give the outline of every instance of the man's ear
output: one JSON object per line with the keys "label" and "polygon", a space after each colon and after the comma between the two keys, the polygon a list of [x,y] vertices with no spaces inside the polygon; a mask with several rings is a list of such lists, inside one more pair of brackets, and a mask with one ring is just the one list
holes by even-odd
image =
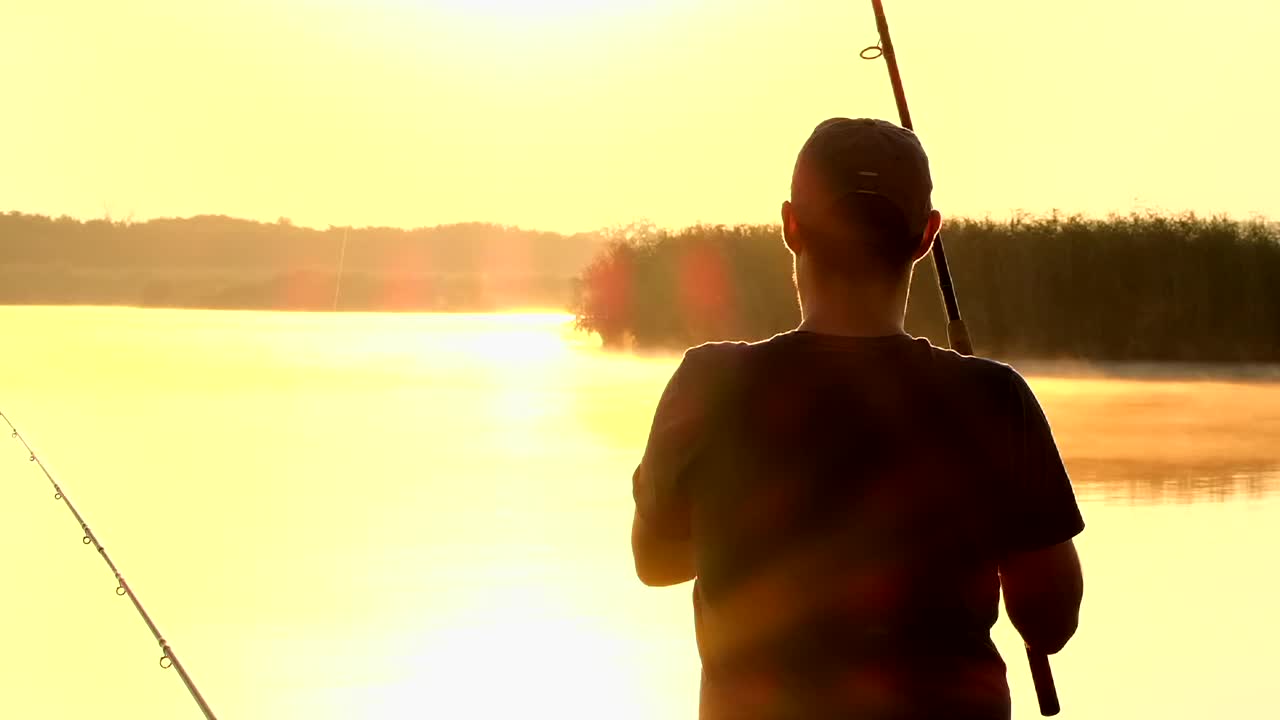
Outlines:
{"label": "man's ear", "polygon": [[942,222],[942,218],[940,212],[935,209],[930,211],[926,226],[921,238],[918,246],[912,257],[912,262],[918,261],[930,252],[935,238],[941,230]]}
{"label": "man's ear", "polygon": [[795,255],[800,255],[802,250],[802,242],[795,217],[793,204],[789,200],[783,202],[781,210],[782,230],[784,242],[790,251]]}

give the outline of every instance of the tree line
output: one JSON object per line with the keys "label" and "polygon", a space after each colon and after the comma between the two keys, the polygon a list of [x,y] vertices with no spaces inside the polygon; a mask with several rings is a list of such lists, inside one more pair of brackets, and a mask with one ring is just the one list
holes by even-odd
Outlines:
{"label": "tree line", "polygon": [[[1102,219],[1056,215],[1005,220],[949,220],[943,234],[962,309],[979,353],[990,356],[1139,361],[1280,361],[1280,229],[1268,222],[1136,213]],[[611,234],[576,280],[572,307],[579,329],[598,333],[607,346],[682,348],[715,339],[758,340],[793,327],[800,317],[788,255],[776,226],[699,226],[672,231],[640,226]],[[945,321],[931,261],[918,264],[907,315],[907,331],[945,346]]]}
{"label": "tree line", "polygon": [[[598,333],[609,347],[680,348],[719,339],[761,339],[793,327],[799,318],[789,258],[776,225],[698,226],[669,231],[643,224],[594,233],[566,235],[479,223],[411,229],[376,227],[314,229],[211,215],[137,223],[57,218],[13,212],[0,214],[0,304],[75,304],[252,309],[331,310],[342,264],[339,310],[481,311],[518,307],[570,307],[581,330]],[[1268,222],[1147,214],[1098,219],[1064,216],[949,221],[944,232],[961,304],[980,353],[1000,357],[1063,357],[1105,360],[1280,361],[1280,229]],[[945,323],[930,262],[918,264],[907,321],[909,332],[945,343]]]}
{"label": "tree line", "polygon": [[600,239],[593,233],[565,235],[483,223],[471,223],[412,229],[378,227],[314,229],[296,226],[284,218],[271,224],[216,215],[156,219],[141,223],[78,219],[9,212],[0,215],[0,304],[76,304],[253,309],[331,310],[342,267],[340,310],[487,310],[511,307],[563,307],[571,300],[571,279],[591,257]]}

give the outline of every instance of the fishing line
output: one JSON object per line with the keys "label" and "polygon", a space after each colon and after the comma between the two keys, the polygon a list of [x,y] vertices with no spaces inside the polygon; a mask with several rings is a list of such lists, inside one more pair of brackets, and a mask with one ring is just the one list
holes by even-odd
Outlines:
{"label": "fishing line", "polygon": [[185,669],[141,603],[82,516],[27,441],[4,413],[0,411],[0,416],[10,428],[12,438],[18,440],[27,451],[30,461],[35,463],[55,490],[54,499],[62,501],[73,515],[84,533],[82,541],[86,545],[93,545],[114,575],[117,581],[116,595],[129,598],[163,651],[159,663],[163,669],[174,668],[207,720],[217,719]]}

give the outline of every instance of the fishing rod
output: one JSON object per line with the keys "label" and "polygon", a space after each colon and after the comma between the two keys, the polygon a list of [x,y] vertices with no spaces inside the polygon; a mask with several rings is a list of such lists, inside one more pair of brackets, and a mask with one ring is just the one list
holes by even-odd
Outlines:
{"label": "fishing rod", "polygon": [[[950,348],[963,355],[973,355],[972,343],[961,315],[940,232],[934,239],[932,252],[939,288],[948,318],[947,332]],[[902,81],[883,6],[882,0],[871,0],[879,36],[879,44],[863,49],[861,57],[868,60],[885,59],[901,123],[904,128],[914,131]],[[1028,660],[1040,710],[1043,716],[1054,716],[1061,711],[1048,657],[1026,644]]]}
{"label": "fishing rod", "polygon": [[[941,233],[934,240],[931,251],[940,291],[948,319],[947,331],[950,348],[963,355],[972,355],[972,343],[961,315],[944,248]],[[878,45],[866,48],[861,53],[861,57],[868,60],[885,58],[902,127],[914,131],[900,74],[883,7],[882,0],[872,0],[880,41]]]}
{"label": "fishing rod", "polygon": [[159,644],[162,651],[160,662],[161,667],[167,669],[171,667],[176,670],[191,695],[207,720],[216,720],[215,716],[180,661],[102,545],[79,512],[27,441],[4,413],[0,411],[0,416],[10,428],[12,437],[20,442],[27,451],[30,461],[36,463],[55,490],[54,499],[62,501],[73,515],[84,533],[82,541],[85,545],[93,545],[114,575],[118,583],[115,594],[128,597]]}

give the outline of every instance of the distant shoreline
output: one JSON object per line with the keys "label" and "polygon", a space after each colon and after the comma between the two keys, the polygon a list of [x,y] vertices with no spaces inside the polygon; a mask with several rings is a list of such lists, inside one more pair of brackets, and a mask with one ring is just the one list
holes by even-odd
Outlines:
{"label": "distant shoreline", "polygon": [[[606,348],[678,351],[714,339],[761,339],[794,327],[800,321],[790,255],[779,240],[777,226],[694,226],[672,233],[641,224],[574,237],[478,223],[403,231],[390,228],[308,230],[284,221],[268,224],[213,215],[122,224],[10,213],[0,215],[0,304],[303,312],[490,313],[536,307],[567,308],[579,329],[594,332]],[[1261,367],[1250,375],[1271,378],[1280,359],[1280,301],[1273,280],[1280,275],[1280,230],[1270,224],[1181,215],[1138,214],[1101,220],[1057,215],[1000,222],[953,220],[947,229],[949,263],[978,353],[993,358],[1029,358],[1056,374],[1124,373],[1120,368],[1150,368],[1175,378],[1222,374],[1217,368]],[[911,334],[942,340],[947,334],[932,262],[918,265],[905,324]]]}
{"label": "distant shoreline", "polygon": [[339,310],[398,311],[484,311],[515,306],[567,306],[573,297],[573,280],[597,250],[601,238],[594,234],[563,235],[478,223],[401,230],[394,228],[333,228],[318,230],[296,227],[284,220],[269,224],[221,216],[153,220],[143,223],[85,222],[12,212],[0,215],[0,305],[87,305],[227,309],[330,310],[337,299]]}

